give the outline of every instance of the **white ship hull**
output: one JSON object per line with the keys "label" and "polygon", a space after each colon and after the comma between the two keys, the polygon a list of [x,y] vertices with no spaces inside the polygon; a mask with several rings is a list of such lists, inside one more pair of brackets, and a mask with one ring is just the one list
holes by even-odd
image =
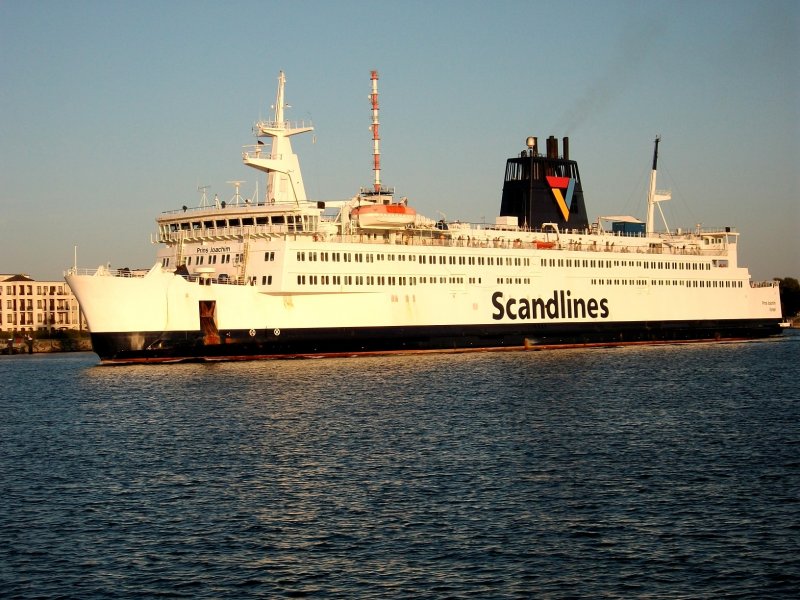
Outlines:
{"label": "white ship hull", "polygon": [[[220,283],[205,275],[184,277],[156,266],[143,277],[121,276],[117,273],[69,274],[66,279],[83,306],[96,350],[106,362],[320,355],[453,349],[502,348],[743,338],[777,334],[780,315],[777,286],[751,286],[746,268],[691,268],[711,264],[713,259],[696,256],[670,256],[611,252],[587,252],[520,247],[496,248],[424,245],[417,246],[343,242],[315,242],[309,238],[301,241],[274,240],[253,246],[251,254],[274,254],[285,259],[263,263],[268,266],[280,264],[283,271],[271,270],[273,280],[285,279],[280,292],[259,284],[267,269],[246,284]],[[318,260],[325,254],[342,258],[337,262]],[[558,261],[570,261],[571,268],[558,267]],[[590,267],[611,260],[612,267]],[[631,266],[612,266],[623,261]]]}

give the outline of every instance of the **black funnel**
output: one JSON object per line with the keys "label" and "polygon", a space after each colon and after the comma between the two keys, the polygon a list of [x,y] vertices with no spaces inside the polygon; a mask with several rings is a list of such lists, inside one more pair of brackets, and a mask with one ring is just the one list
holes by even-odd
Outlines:
{"label": "black funnel", "polygon": [[556,223],[560,230],[573,229],[581,230],[588,228],[588,219],[586,213],[577,162],[568,158],[568,138],[564,138],[565,156],[559,157],[557,138],[551,136],[547,140],[547,154],[543,156],[537,153],[536,138],[529,138],[528,147],[518,157],[507,159],[504,185],[502,194],[500,216],[513,216],[518,217],[519,226],[534,229],[540,229],[543,223]]}

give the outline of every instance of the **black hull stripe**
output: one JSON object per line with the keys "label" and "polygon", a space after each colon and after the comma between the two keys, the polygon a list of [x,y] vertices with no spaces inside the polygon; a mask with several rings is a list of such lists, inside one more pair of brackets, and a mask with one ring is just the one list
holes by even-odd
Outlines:
{"label": "black hull stripe", "polygon": [[638,322],[614,323],[561,323],[557,324],[402,327],[220,331],[219,339],[206,339],[200,331],[157,332],[91,333],[93,348],[105,364],[156,362],[247,360],[270,358],[333,357],[382,354],[498,350],[543,349],[748,339],[767,337],[781,333],[778,319],[761,320]]}

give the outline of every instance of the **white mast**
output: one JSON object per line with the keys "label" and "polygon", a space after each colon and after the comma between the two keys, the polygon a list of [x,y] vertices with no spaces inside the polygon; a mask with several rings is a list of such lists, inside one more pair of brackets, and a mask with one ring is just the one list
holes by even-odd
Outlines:
{"label": "white mast", "polygon": [[262,158],[258,146],[253,152],[247,151],[243,154],[244,164],[268,173],[267,194],[269,203],[293,203],[298,205],[307,200],[297,155],[293,153],[289,138],[297,134],[313,131],[313,126],[302,123],[291,123],[284,120],[284,108],[288,107],[284,101],[285,75],[281,70],[278,79],[278,87],[273,121],[261,121],[255,124],[256,137],[268,137],[272,140],[269,158]]}
{"label": "white mast", "polygon": [[[656,204],[662,201],[666,201],[671,199],[671,193],[667,191],[660,191],[656,190],[657,169],[658,147],[660,140],[660,135],[656,135],[655,142],[653,160],[648,196],[646,224],[646,234],[651,235],[655,232],[654,227],[654,211]],[[659,205],[659,210],[666,227],[666,221]]]}

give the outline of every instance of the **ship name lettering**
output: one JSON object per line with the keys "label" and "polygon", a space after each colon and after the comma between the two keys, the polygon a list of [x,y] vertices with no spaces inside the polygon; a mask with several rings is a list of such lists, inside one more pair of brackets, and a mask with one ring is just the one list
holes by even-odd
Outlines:
{"label": "ship name lettering", "polygon": [[571,298],[571,291],[555,290],[550,298],[509,298],[505,301],[503,292],[497,291],[492,296],[492,301],[495,311],[492,315],[493,320],[501,320],[507,317],[511,320],[564,319],[580,318],[605,319],[610,315],[607,298],[595,299]]}
{"label": "ship name lettering", "polygon": [[231,247],[228,246],[224,247],[213,247],[209,250],[213,253],[215,253],[230,252],[230,248]]}

